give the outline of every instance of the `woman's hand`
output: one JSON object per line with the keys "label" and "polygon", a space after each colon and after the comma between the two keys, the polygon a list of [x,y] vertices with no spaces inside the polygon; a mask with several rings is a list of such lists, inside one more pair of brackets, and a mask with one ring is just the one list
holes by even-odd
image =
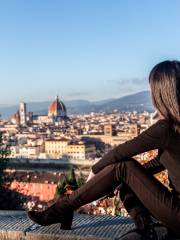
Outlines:
{"label": "woman's hand", "polygon": [[87,182],[95,176],[95,174],[91,171],[93,170],[91,170],[88,177],[86,181]]}

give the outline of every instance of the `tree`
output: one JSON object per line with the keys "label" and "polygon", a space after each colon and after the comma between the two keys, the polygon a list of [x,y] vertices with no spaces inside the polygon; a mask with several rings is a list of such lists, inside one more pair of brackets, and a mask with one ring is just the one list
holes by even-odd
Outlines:
{"label": "tree", "polygon": [[85,182],[81,169],[80,171],[80,175],[77,179],[77,183],[78,187],[79,187],[85,183]]}
{"label": "tree", "polygon": [[70,184],[73,189],[77,189],[78,187],[76,178],[74,168],[70,167],[70,168],[66,175],[67,183],[69,186]]}
{"label": "tree", "polygon": [[4,144],[3,141],[3,137],[1,131],[0,134],[0,189],[4,188],[7,183],[9,182],[9,178],[6,172],[5,171],[6,167],[7,169],[8,158],[7,158],[10,153],[10,148],[8,144]]}
{"label": "tree", "polygon": [[8,156],[10,153],[10,145],[8,144],[4,144],[3,141],[3,137],[1,131],[0,133],[0,209],[3,210],[17,210],[22,209],[22,206],[25,200],[25,196],[15,191],[9,189],[9,187],[13,179],[12,178],[6,171],[8,162],[9,161]]}
{"label": "tree", "polygon": [[84,183],[82,173],[80,173],[80,177],[78,179],[75,175],[75,173],[74,168],[70,167],[68,171],[62,175],[57,185],[56,194],[56,196],[61,197],[75,190],[79,187]]}

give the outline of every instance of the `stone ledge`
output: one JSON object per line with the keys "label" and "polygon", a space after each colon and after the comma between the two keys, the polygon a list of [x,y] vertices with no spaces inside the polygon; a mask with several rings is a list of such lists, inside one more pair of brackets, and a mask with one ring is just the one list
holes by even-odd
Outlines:
{"label": "stone ledge", "polygon": [[[55,224],[50,226],[44,227],[35,224],[27,217],[26,212],[22,211],[0,211],[0,239],[3,240],[65,240],[110,240],[121,239],[121,236],[130,230],[134,228],[134,224],[129,218],[125,217],[101,216],[96,216],[81,214],[75,214],[73,222],[72,230],[60,230],[59,224]],[[159,234],[160,238],[165,233],[163,229]]]}

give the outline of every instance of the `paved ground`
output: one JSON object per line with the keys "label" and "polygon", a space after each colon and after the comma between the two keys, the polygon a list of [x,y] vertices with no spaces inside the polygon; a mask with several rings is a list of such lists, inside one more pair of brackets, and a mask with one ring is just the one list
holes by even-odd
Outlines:
{"label": "paved ground", "polygon": [[[33,240],[39,239],[44,240],[64,240],[69,239],[84,240],[88,239],[100,240],[105,240],[128,239],[122,237],[125,233],[134,228],[134,225],[130,219],[125,217],[99,216],[93,216],[81,214],[75,214],[72,230],[60,230],[59,224],[55,224],[47,227],[43,227],[33,223],[32,221],[28,219],[25,212],[17,211],[0,211],[0,239],[2,240],[6,239],[7,240],[26,240],[24,239]],[[159,233],[159,239],[164,239],[161,237],[165,234],[166,230],[162,228]],[[132,236],[132,240],[139,239],[134,236]]]}

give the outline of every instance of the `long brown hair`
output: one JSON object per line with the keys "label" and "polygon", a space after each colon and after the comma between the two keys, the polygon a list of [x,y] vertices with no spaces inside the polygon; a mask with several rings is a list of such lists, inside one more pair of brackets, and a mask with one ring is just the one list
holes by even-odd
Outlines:
{"label": "long brown hair", "polygon": [[178,61],[165,61],[156,65],[151,71],[149,77],[149,81],[151,89],[151,95],[153,104],[158,111],[159,111],[161,115],[171,123],[175,131],[177,131],[180,135],[180,62]]}

